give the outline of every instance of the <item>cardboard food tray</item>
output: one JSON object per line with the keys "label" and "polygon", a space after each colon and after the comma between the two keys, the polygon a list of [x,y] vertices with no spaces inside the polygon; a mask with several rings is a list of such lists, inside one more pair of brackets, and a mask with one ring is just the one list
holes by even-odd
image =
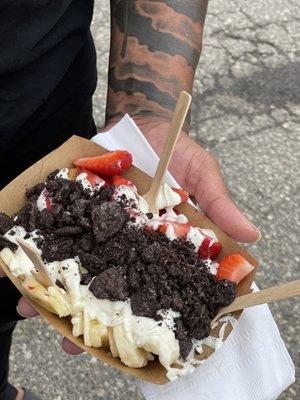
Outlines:
{"label": "cardboard food tray", "polygon": [[[25,205],[25,189],[33,186],[38,183],[45,181],[48,174],[54,170],[72,166],[72,160],[82,157],[100,155],[106,152],[107,150],[91,141],[75,136],[74,136],[62,145],[26,170],[3,189],[0,193],[0,211],[10,215],[17,213]],[[166,376],[166,371],[157,360],[151,362],[146,366],[142,368],[131,368],[123,364],[119,358],[113,358],[108,349],[100,348],[92,348],[84,345],[82,337],[75,338],[72,334],[72,326],[69,318],[60,318],[46,310],[34,301],[30,300],[39,313],[54,327],[63,335],[80,347],[100,360],[122,371],[142,380],[158,384],[163,384],[169,382]],[[199,227],[212,229],[216,234],[223,247],[221,258],[226,255],[233,252],[237,252],[243,255],[256,269],[244,279],[238,286],[238,295],[249,293],[258,265],[257,261],[236,242],[230,238],[210,221],[207,217],[188,204],[184,204],[179,207],[181,212],[193,223]],[[124,175],[134,182],[137,187],[140,194],[144,194],[150,186],[151,182],[151,178],[147,175],[135,167],[131,167]],[[0,264],[10,279],[19,290],[27,297],[28,297],[21,285],[22,280],[13,276],[0,258]],[[210,348],[204,345],[204,352],[198,357],[200,360],[209,357],[214,351]],[[231,329],[229,323],[225,333],[226,338],[229,334]],[[211,334],[217,335],[216,328]],[[240,313],[234,315],[238,318]]]}

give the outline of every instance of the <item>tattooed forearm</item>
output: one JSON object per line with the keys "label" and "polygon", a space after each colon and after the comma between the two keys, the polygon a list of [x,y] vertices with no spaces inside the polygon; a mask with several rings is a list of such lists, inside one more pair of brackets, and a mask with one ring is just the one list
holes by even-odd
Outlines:
{"label": "tattooed forearm", "polygon": [[120,117],[127,112],[134,116],[153,115],[169,117],[174,108],[179,94],[181,90],[192,91],[195,70],[198,62],[201,50],[203,29],[208,0],[154,0],[150,1],[142,0],[111,0],[111,43],[109,73],[109,82],[107,106],[107,120]]}

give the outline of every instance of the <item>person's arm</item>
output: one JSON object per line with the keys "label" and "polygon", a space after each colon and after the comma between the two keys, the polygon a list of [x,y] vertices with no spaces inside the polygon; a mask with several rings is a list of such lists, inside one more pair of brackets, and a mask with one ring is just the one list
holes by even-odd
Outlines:
{"label": "person's arm", "polygon": [[[111,0],[111,41],[106,118],[107,127],[112,127],[126,112],[131,115],[158,154],[160,153],[176,101],[181,90],[192,92],[194,77],[202,46],[203,29],[207,6],[207,0],[175,0],[155,1],[133,0]],[[175,149],[170,166],[170,171],[181,185],[191,194],[195,196],[202,209],[218,226],[235,239],[244,242],[254,242],[260,237],[259,232],[238,209],[231,199],[223,182],[219,165],[212,155],[187,136],[189,123],[187,123]]]}
{"label": "person's arm", "polygon": [[206,16],[207,0],[179,0],[153,1],[111,0],[111,40],[106,117],[108,121],[122,117],[126,112],[135,117],[159,117],[169,120],[174,109],[180,91],[184,90],[191,93],[193,85],[194,76],[201,51],[204,21]]}

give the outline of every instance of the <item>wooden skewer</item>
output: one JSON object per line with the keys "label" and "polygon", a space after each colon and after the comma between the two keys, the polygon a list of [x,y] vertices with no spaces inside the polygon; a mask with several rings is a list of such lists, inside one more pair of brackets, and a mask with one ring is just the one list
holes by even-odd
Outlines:
{"label": "wooden skewer", "polygon": [[38,282],[42,284],[46,288],[50,286],[56,286],[56,284],[53,280],[42,260],[41,258],[26,242],[19,239],[16,241],[28,257],[31,260],[37,271],[38,272],[34,271],[32,273]]}
{"label": "wooden skewer", "polygon": [[219,311],[210,324],[212,325],[223,315],[246,308],[254,306],[277,301],[300,295],[300,279],[288,283],[282,284],[256,292],[249,294],[237,297],[230,305],[219,310]]}
{"label": "wooden skewer", "polygon": [[162,184],[165,173],[168,167],[177,141],[180,133],[189,108],[191,101],[191,96],[183,90],[178,99],[172,120],[170,126],[168,134],[166,138],[161,156],[154,176],[152,182],[151,186],[148,192],[143,196],[148,203],[150,212],[157,214],[158,210],[156,203],[157,197]]}

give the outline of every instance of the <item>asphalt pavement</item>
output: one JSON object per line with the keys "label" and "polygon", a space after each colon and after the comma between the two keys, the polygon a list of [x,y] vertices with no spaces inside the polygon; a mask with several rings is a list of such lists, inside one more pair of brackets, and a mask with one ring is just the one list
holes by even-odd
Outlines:
{"label": "asphalt pavement", "polygon": [[[300,126],[300,60],[299,56],[300,30],[299,18],[300,4],[297,0],[260,1],[232,0],[212,0],[209,6],[205,30],[203,51],[196,77],[193,98],[191,135],[201,144],[214,153],[221,164],[225,180],[235,201],[262,231],[262,240],[249,250],[261,261],[256,283],[261,287],[267,287],[281,282],[299,278],[300,260],[299,244],[300,224]],[[60,336],[39,319],[19,323],[14,338],[11,356],[11,379],[14,384],[30,387],[47,400],[82,400],[143,399],[133,380],[86,355],[71,357],[64,354],[60,348]],[[298,381],[282,394],[280,400],[295,400],[300,398],[299,360],[300,314],[299,300],[289,300],[270,306],[284,340],[295,363]],[[93,30],[98,56],[99,79],[94,105],[97,126],[102,126],[104,117],[109,40],[109,0],[96,1]]]}

